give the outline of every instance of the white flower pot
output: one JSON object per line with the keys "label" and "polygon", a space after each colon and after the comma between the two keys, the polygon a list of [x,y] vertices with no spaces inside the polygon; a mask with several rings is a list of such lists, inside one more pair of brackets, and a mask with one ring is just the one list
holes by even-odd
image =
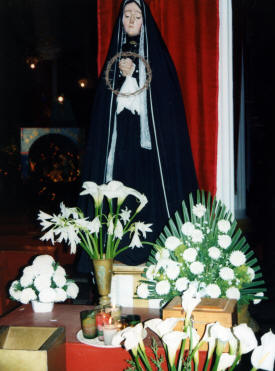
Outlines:
{"label": "white flower pot", "polygon": [[42,313],[51,312],[53,310],[54,304],[53,302],[45,303],[37,301],[32,301],[32,307],[34,312],[38,313]]}

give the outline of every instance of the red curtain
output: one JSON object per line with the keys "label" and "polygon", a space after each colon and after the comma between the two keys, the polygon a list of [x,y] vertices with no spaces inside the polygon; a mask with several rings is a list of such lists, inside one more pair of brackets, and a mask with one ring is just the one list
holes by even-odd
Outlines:
{"label": "red curtain", "polygon": [[[182,91],[194,160],[200,188],[216,194],[217,152],[218,122],[218,68],[219,46],[219,15],[218,0],[177,0],[169,1],[169,6],[167,0],[147,0],[147,3],[158,26],[176,67]],[[120,1],[116,0],[98,0],[98,68],[100,72],[106,56],[114,23],[119,11]]]}

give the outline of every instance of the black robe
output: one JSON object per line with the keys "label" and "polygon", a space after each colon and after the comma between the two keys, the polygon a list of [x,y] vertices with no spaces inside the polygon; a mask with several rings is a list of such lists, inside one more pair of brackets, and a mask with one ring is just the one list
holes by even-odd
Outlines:
{"label": "black robe", "polygon": [[[113,179],[120,181],[146,195],[148,199],[148,203],[136,219],[152,224],[153,233],[147,233],[147,241],[155,242],[169,218],[173,216],[176,210],[180,208],[182,200],[186,200],[190,192],[194,192],[197,188],[197,182],[191,150],[182,97],[175,67],[154,20],[147,5],[141,0],[140,5],[143,17],[145,58],[149,63],[152,70],[152,80],[150,86],[147,90],[147,101],[148,119],[152,150],[142,148],[140,142],[140,118],[138,114],[133,115],[128,109],[124,109],[117,117],[117,138],[114,161]],[[126,0],[122,3],[119,16],[114,29],[106,61],[101,74],[93,107],[91,123],[82,176],[83,181],[93,181],[99,184],[106,183],[106,160],[110,149],[110,145],[113,129],[117,96],[107,88],[105,80],[105,72],[108,61],[117,53],[124,50],[129,50],[128,46],[131,39],[125,36],[122,23],[123,8],[125,4],[131,2]],[[116,258],[125,264],[136,265],[146,261],[150,253],[150,247],[146,244],[144,248],[129,249]],[[92,216],[93,207],[90,196],[80,196],[80,206],[86,215]],[[110,73],[110,80],[114,82],[114,88],[119,89],[122,83],[118,65],[114,64]],[[84,252],[80,258],[79,271],[85,271],[89,270],[87,265],[88,257]],[[138,67],[132,76],[137,78],[138,83]],[[124,246],[127,241],[122,241],[120,246]]]}

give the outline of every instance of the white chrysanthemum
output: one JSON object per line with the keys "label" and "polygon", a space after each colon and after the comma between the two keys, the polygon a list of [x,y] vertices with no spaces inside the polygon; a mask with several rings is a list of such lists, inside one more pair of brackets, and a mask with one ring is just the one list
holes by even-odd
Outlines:
{"label": "white chrysanthemum", "polygon": [[208,253],[211,258],[215,260],[219,259],[221,255],[221,253],[220,249],[216,248],[218,247],[213,246],[208,249]]}
{"label": "white chrysanthemum", "polygon": [[255,272],[253,268],[249,267],[247,267],[247,272],[249,275],[251,279],[251,281],[253,281],[255,277]]}
{"label": "white chrysanthemum", "polygon": [[34,285],[35,287],[39,292],[45,289],[50,288],[51,284],[51,275],[47,274],[42,274],[38,276],[37,276],[34,281]]}
{"label": "white chrysanthemum", "polygon": [[182,278],[178,278],[175,284],[176,289],[181,292],[187,289],[188,288],[188,284],[189,282],[187,278],[185,277],[180,277]]}
{"label": "white chrysanthemum", "polygon": [[146,299],[149,295],[148,285],[145,283],[141,283],[137,288],[137,295],[141,298]]}
{"label": "white chrysanthemum", "polygon": [[25,274],[29,276],[32,276],[34,279],[35,275],[35,271],[32,265],[28,266],[26,266],[23,270],[23,275],[25,275]]}
{"label": "white chrysanthemum", "polygon": [[240,292],[238,288],[234,287],[231,287],[226,290],[226,297],[229,299],[234,299],[239,300],[240,298]]}
{"label": "white chrysanthemum", "polygon": [[228,281],[234,279],[234,273],[233,269],[232,269],[228,267],[224,267],[220,269],[219,276],[224,280]]}
{"label": "white chrysanthemum", "polygon": [[50,288],[44,288],[39,294],[39,301],[42,302],[47,302],[45,303],[51,302],[55,302],[56,298],[56,294],[55,289],[48,287]]}
{"label": "white chrysanthemum", "polygon": [[40,255],[36,257],[33,261],[32,265],[40,265],[38,266],[48,265],[52,266],[53,265],[51,264],[55,262],[52,256],[46,254],[44,255]]}
{"label": "white chrysanthemum", "polygon": [[174,251],[177,247],[181,245],[182,243],[177,237],[173,236],[169,236],[166,240],[165,243],[165,247],[169,250]]}
{"label": "white chrysanthemum", "polygon": [[196,275],[201,274],[204,270],[204,264],[198,261],[194,261],[196,262],[191,263],[190,267],[189,267],[191,272]]}
{"label": "white chrysanthemum", "polygon": [[236,267],[243,265],[246,261],[246,257],[244,253],[238,250],[237,251],[233,251],[230,256],[229,259],[232,265]]}
{"label": "white chrysanthemum", "polygon": [[64,268],[59,265],[58,266],[55,271],[55,274],[58,274],[66,276],[66,272]]}
{"label": "white chrysanthemum", "polygon": [[23,304],[27,304],[31,301],[36,299],[37,298],[35,293],[33,289],[31,288],[26,288],[21,291],[19,301]]}
{"label": "white chrysanthemum", "polygon": [[159,250],[155,255],[155,257],[157,261],[161,259],[169,259],[170,257],[170,253],[168,249],[167,248],[163,248]]}
{"label": "white chrysanthemum", "polygon": [[200,203],[195,205],[194,205],[192,209],[193,214],[199,218],[203,217],[206,211],[206,209],[204,205]]}
{"label": "white chrysanthemum", "polygon": [[153,280],[154,278],[154,276],[156,272],[156,265],[151,265],[151,267],[150,265],[146,271],[146,278],[149,280]]}
{"label": "white chrysanthemum", "polygon": [[187,236],[191,236],[194,230],[195,230],[195,226],[190,222],[187,222],[183,224],[181,230],[183,234]]}
{"label": "white chrysanthemum", "polygon": [[210,284],[206,286],[205,291],[206,295],[210,297],[211,298],[217,298],[221,295],[221,291],[218,285],[216,284]]}
{"label": "white chrysanthemum", "polygon": [[218,242],[219,246],[223,248],[223,249],[227,249],[230,246],[231,242],[232,241],[230,236],[226,235],[219,235],[218,238]]}
{"label": "white chrysanthemum", "polygon": [[194,243],[201,243],[203,241],[204,237],[204,236],[201,230],[197,229],[194,229],[194,230],[191,235],[191,238]]}
{"label": "white chrysanthemum", "polygon": [[194,248],[189,248],[185,250],[182,255],[184,260],[186,260],[186,261],[191,263],[195,261],[197,256],[197,250]]}
{"label": "white chrysanthemum", "polygon": [[66,290],[67,296],[70,298],[75,299],[77,296],[79,292],[79,290],[78,286],[74,283],[73,282],[69,284]]}
{"label": "white chrysanthemum", "polygon": [[25,288],[26,287],[31,286],[33,282],[33,276],[34,278],[33,274],[30,274],[26,273],[25,275],[24,273],[20,279],[20,282],[21,286]]}
{"label": "white chrysanthemum", "polygon": [[168,265],[168,266],[166,270],[166,274],[169,279],[174,280],[179,276],[180,270],[180,266],[179,268],[178,264],[172,264]]}
{"label": "white chrysanthemum", "polygon": [[161,280],[163,281],[159,281],[156,285],[156,291],[158,295],[165,295],[169,293],[170,289],[170,284],[168,280]]}
{"label": "white chrysanthemum", "polygon": [[262,292],[260,292],[255,295],[257,298],[253,300],[254,305],[255,304],[259,304],[262,300],[263,295],[264,297],[264,293]]}
{"label": "white chrysanthemum", "polygon": [[57,286],[61,288],[62,287],[66,284],[66,276],[65,278],[64,274],[57,272],[55,272],[53,276],[53,280]]}
{"label": "white chrysanthemum", "polygon": [[65,290],[61,288],[55,288],[54,291],[55,289],[56,299],[55,297],[55,302],[63,302],[67,299],[67,295]]}
{"label": "white chrysanthemum", "polygon": [[219,231],[223,233],[227,233],[229,230],[231,226],[229,221],[227,220],[221,219],[223,220],[219,220],[217,224],[218,228]]}
{"label": "white chrysanthemum", "polygon": [[13,281],[9,289],[9,293],[15,300],[19,300],[20,302],[20,296],[21,292],[20,290],[16,290],[16,286],[20,283],[19,282],[18,280],[14,281]]}

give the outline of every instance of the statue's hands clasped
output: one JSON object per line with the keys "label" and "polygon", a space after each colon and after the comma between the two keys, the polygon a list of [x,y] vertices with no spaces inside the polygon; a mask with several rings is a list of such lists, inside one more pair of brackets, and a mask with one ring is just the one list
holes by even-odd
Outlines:
{"label": "statue's hands clasped", "polygon": [[135,65],[132,60],[133,59],[127,58],[122,58],[119,63],[119,68],[121,72],[124,77],[128,76],[132,76],[133,73],[135,69]]}

